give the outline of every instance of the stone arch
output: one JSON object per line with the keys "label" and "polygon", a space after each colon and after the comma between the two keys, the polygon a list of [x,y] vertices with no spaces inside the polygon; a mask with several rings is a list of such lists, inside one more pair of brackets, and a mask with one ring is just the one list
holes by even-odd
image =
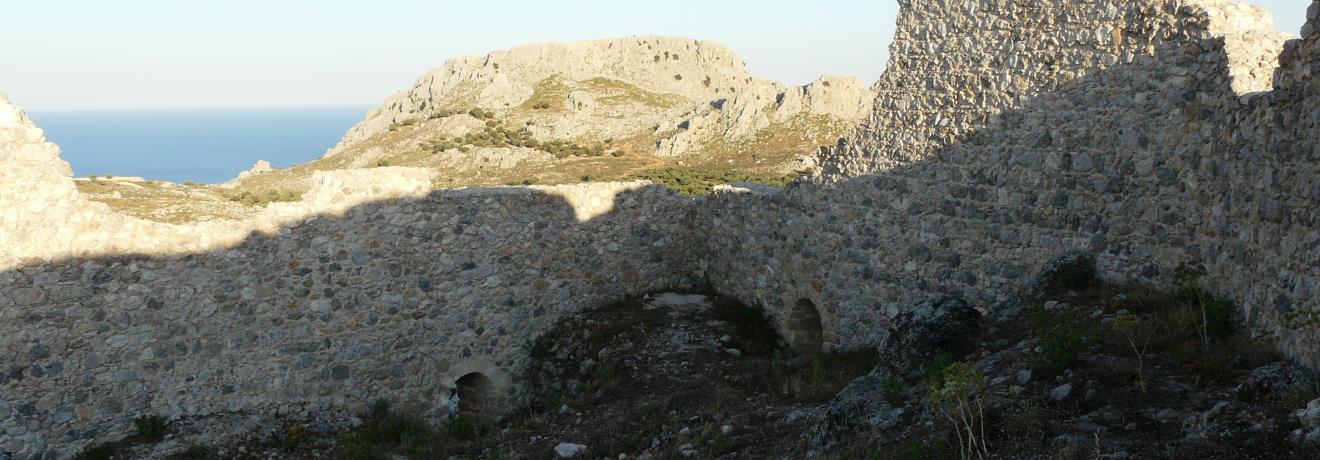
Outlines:
{"label": "stone arch", "polygon": [[813,354],[824,351],[824,332],[821,312],[814,302],[806,298],[797,300],[789,312],[784,328],[785,336],[794,351],[801,354]]}
{"label": "stone arch", "polygon": [[500,414],[495,395],[495,384],[489,377],[479,372],[472,372],[461,377],[455,381],[455,391],[459,399],[459,410],[461,414],[484,418],[492,418]]}

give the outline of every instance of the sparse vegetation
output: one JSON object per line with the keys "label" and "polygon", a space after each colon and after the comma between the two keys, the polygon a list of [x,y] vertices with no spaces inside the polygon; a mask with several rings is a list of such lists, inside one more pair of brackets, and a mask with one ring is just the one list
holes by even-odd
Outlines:
{"label": "sparse vegetation", "polygon": [[[272,190],[264,193],[256,193],[247,191],[243,191],[228,194],[227,198],[231,201],[247,206],[254,207],[266,206],[272,203],[300,201],[303,196],[302,192],[290,190],[282,191],[276,191]],[[383,160],[376,165],[379,166],[388,166],[388,163]]]}
{"label": "sparse vegetation", "polygon": [[901,378],[891,375],[884,378],[881,383],[881,389],[885,400],[892,404],[902,404],[905,399],[904,390],[905,392],[905,384]]}
{"label": "sparse vegetation", "polygon": [[1060,324],[1040,335],[1038,344],[1042,351],[1042,368],[1051,375],[1060,375],[1077,363],[1081,353],[1086,347],[1086,339],[1074,324]]}
{"label": "sparse vegetation", "polygon": [[445,431],[434,430],[421,420],[392,410],[390,403],[384,399],[373,403],[369,414],[361,426],[338,436],[338,458],[346,460],[374,460],[391,458],[397,454],[415,458],[427,458],[446,457],[444,450],[450,439],[471,440],[486,436],[490,431],[489,425],[466,416],[453,419]]}
{"label": "sparse vegetation", "polygon": [[157,415],[139,416],[134,420],[135,436],[140,440],[148,442],[154,442],[164,438],[167,430],[168,420],[161,416]]}
{"label": "sparse vegetation", "polygon": [[1184,266],[1178,270],[1178,284],[1176,292],[1182,301],[1190,305],[1198,317],[1199,324],[1194,325],[1203,346],[1208,347],[1212,342],[1221,340],[1231,335],[1234,331],[1233,313],[1234,307],[1230,301],[1205,290],[1200,286],[1200,280],[1206,273],[1203,267],[1188,267]]}
{"label": "sparse vegetation", "polygon": [[221,458],[219,454],[211,447],[200,444],[193,444],[187,449],[181,452],[169,456],[168,460],[217,460]]}
{"label": "sparse vegetation", "polygon": [[414,117],[415,118],[407,118],[391,124],[389,127],[389,131],[395,131],[401,128],[406,127],[417,125],[420,121],[419,119]]}
{"label": "sparse vegetation", "polygon": [[985,414],[982,397],[986,387],[984,378],[970,363],[960,362],[950,365],[945,371],[942,381],[930,386],[930,400],[933,410],[944,418],[951,426],[957,438],[960,454],[963,459],[985,459],[990,455],[986,437]]}
{"label": "sparse vegetation", "polygon": [[1147,384],[1144,371],[1144,366],[1150,339],[1151,331],[1149,325],[1136,315],[1124,311],[1118,313],[1114,323],[1114,329],[1124,337],[1130,346],[1137,361],[1137,385],[1142,393],[1147,393]]}
{"label": "sparse vegetation", "polygon": [[685,195],[694,196],[709,194],[716,185],[749,182],[778,186],[782,186],[796,178],[798,174],[793,174],[782,176],[758,175],[739,171],[717,171],[670,167],[647,171],[632,175],[634,179],[648,180],[675,190]]}
{"label": "sparse vegetation", "polygon": [[109,460],[119,457],[125,450],[134,446],[158,442],[164,438],[168,431],[168,419],[158,415],[144,415],[134,419],[134,434],[122,440],[90,446],[77,454],[74,458],[78,460]]}

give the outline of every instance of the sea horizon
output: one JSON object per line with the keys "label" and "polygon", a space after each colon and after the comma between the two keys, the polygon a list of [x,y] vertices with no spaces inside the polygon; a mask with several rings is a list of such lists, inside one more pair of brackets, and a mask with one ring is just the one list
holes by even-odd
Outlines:
{"label": "sea horizon", "polygon": [[82,109],[28,110],[29,116],[45,130],[48,139],[60,146],[76,177],[111,175],[177,182],[220,183],[233,178],[262,159],[279,169],[317,159],[339,142],[347,130],[361,120],[372,106],[357,106]]}

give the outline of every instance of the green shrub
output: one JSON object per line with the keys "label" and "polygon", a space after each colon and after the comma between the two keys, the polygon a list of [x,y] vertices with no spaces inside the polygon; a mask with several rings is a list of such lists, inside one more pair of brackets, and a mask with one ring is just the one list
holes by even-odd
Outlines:
{"label": "green shrub", "polygon": [[205,460],[220,459],[219,454],[213,449],[207,446],[200,444],[192,444],[187,450],[169,456],[168,459],[173,460]]}
{"label": "green shrub", "polygon": [[1060,325],[1046,332],[1039,337],[1039,345],[1042,351],[1044,369],[1053,375],[1058,375],[1075,365],[1086,346],[1084,336],[1072,325]]}
{"label": "green shrub", "polygon": [[885,400],[892,404],[897,405],[903,403],[905,387],[904,382],[899,378],[895,376],[887,376],[881,383],[881,390]]}
{"label": "green shrub", "polygon": [[613,365],[602,365],[594,368],[592,375],[597,382],[603,382],[605,383],[612,382],[617,379],[617,368]]}
{"label": "green shrub", "polygon": [[926,363],[922,367],[929,385],[934,386],[940,385],[944,382],[947,369],[955,363],[954,358],[952,354],[942,349],[937,349]]}
{"label": "green shrub", "polygon": [[751,182],[781,186],[796,178],[796,175],[778,176],[761,176],[733,170],[727,171],[720,171],[670,167],[666,168],[650,170],[629,176],[633,179],[648,180],[670,188],[684,195],[695,196],[709,194],[716,185],[740,182]]}
{"label": "green shrub", "polygon": [[1235,329],[1234,318],[1234,312],[1235,308],[1232,302],[1200,288],[1193,284],[1185,284],[1179,287],[1178,296],[1198,311],[1194,312],[1199,324],[1194,325],[1204,345],[1227,338],[1233,334]]}
{"label": "green shrub", "polygon": [[118,446],[113,444],[100,444],[86,448],[74,457],[77,460],[111,460],[118,452]]}
{"label": "green shrub", "polygon": [[135,432],[135,436],[140,440],[150,442],[158,441],[164,438],[167,431],[168,420],[160,415],[139,416],[134,420]]}

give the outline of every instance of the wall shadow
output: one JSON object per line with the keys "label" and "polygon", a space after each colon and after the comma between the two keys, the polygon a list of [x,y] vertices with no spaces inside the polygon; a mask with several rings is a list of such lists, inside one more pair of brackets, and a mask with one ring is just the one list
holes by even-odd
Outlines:
{"label": "wall shadow", "polygon": [[[1058,72],[1082,70],[1078,79],[1040,79],[1035,97],[1019,97],[1002,111],[957,108],[963,92],[988,101],[999,96],[963,88],[988,88],[1003,75],[999,67],[979,68],[981,74],[944,70],[958,77],[946,86],[932,86],[930,99],[901,100],[901,90],[879,96],[877,107],[908,110],[888,117],[900,121],[870,152],[845,144],[831,152],[847,163],[880,165],[875,171],[827,184],[796,183],[781,193],[725,193],[698,209],[698,233],[708,236],[703,267],[720,293],[767,308],[781,325],[791,321],[790,308],[804,298],[821,307],[828,349],[872,347],[893,316],[931,297],[958,296],[991,312],[1013,309],[1028,278],[1051,258],[1078,247],[1097,256],[1100,272],[1106,279],[1172,287],[1179,268],[1199,265],[1208,269],[1200,284],[1234,300],[1241,308],[1241,319],[1259,334],[1276,338],[1283,352],[1310,365],[1320,365],[1320,234],[1320,151],[1313,140],[1320,136],[1319,89],[1299,66],[1318,67],[1316,38],[1289,43],[1283,54],[1275,91],[1241,97],[1233,91],[1223,37],[1206,38],[1203,20],[1177,10],[1180,23],[1160,23],[1161,15],[1127,17],[1124,32],[1135,43],[1113,65],[1076,69],[1064,66]],[[937,49],[963,44],[957,25],[909,45]],[[975,58],[1008,63],[1018,53],[986,45]],[[965,125],[935,125],[940,103],[947,103]],[[939,85],[908,74],[891,78],[917,85]],[[918,71],[936,64],[912,63]]]}
{"label": "wall shadow", "polygon": [[440,416],[462,377],[480,373],[491,386],[482,399],[513,408],[521,402],[530,344],[563,316],[638,294],[697,286],[689,228],[692,201],[658,185],[613,194],[613,210],[583,222],[566,198],[535,189],[438,191],[421,198],[398,198],[354,207],[337,217],[314,217],[286,226],[270,237],[255,233],[235,247],[182,256],[127,255],[58,261],[0,272],[0,431],[22,425],[29,452],[68,456],[89,442],[115,439],[129,433],[132,418],[145,413],[177,417],[239,412],[270,416],[315,413],[354,413],[376,399],[390,399],[409,409]]}

